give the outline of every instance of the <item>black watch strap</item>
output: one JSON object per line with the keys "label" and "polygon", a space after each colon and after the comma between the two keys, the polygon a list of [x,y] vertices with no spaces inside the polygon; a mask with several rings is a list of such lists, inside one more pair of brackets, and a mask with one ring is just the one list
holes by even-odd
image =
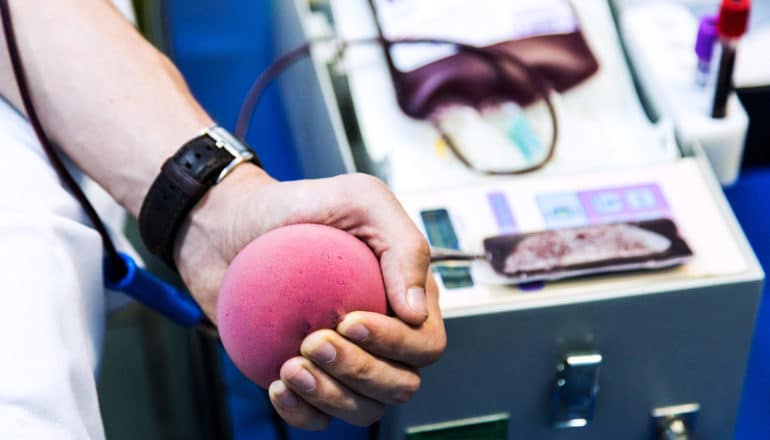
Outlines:
{"label": "black watch strap", "polygon": [[142,205],[139,217],[139,226],[142,240],[150,251],[164,260],[171,267],[175,267],[173,256],[174,245],[178,234],[189,213],[210,188],[223,179],[235,166],[248,161],[261,165],[252,152],[223,129],[219,127],[213,127],[205,130],[198,136],[184,145],[162,165],[161,172],[151,186]]}

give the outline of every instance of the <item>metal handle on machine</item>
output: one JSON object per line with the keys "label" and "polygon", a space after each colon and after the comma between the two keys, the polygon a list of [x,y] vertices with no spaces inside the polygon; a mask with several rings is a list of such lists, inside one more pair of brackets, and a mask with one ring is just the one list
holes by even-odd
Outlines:
{"label": "metal handle on machine", "polygon": [[694,439],[695,417],[700,408],[699,404],[695,403],[663,407],[654,409],[651,414],[656,430],[658,440],[690,440]]}
{"label": "metal handle on machine", "polygon": [[557,429],[580,428],[586,427],[593,418],[595,403],[599,389],[599,372],[603,357],[599,352],[593,351],[575,352],[566,354],[558,365],[556,378],[552,392],[550,409],[552,426]]}

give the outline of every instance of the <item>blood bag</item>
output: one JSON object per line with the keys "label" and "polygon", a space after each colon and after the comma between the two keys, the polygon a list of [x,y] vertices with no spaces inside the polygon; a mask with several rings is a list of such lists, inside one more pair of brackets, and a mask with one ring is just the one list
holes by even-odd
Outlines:
{"label": "blood bag", "polygon": [[471,265],[475,280],[488,284],[516,284],[537,281],[547,281],[618,272],[663,269],[683,264],[693,258],[693,252],[684,239],[679,235],[677,227],[672,220],[663,218],[643,221],[600,224],[527,233],[499,235],[485,239],[483,245],[486,254],[473,256],[454,251],[441,255],[439,251],[433,254],[433,261],[475,260]]}
{"label": "blood bag", "polygon": [[[578,19],[570,3],[565,0],[443,0],[439,2],[422,0],[371,0],[380,31],[384,39],[394,41],[406,38],[440,38],[513,54],[522,61],[552,89],[563,92],[582,82],[598,70],[598,64],[581,32]],[[534,102],[540,97],[521,68],[505,62],[503,57],[493,60],[447,45],[429,44],[389,45],[386,55],[400,106],[407,115],[422,119],[429,118],[438,108],[455,104],[467,105],[475,108],[512,101],[524,107]]]}

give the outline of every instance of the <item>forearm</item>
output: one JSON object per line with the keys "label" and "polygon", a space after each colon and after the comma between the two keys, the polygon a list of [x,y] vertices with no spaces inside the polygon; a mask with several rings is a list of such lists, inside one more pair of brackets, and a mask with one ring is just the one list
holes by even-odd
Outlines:
{"label": "forearm", "polygon": [[[426,279],[429,273],[429,247],[394,196],[381,181],[368,176],[354,175],[318,180],[277,183],[254,165],[243,165],[206,193],[190,214],[176,239],[175,263],[192,294],[211,320],[216,324],[218,290],[232,259],[249,243],[267,231],[295,223],[319,223],[347,231],[363,240],[378,257],[389,305],[398,318],[374,314],[349,314],[338,329],[346,338],[327,331],[330,341],[315,338],[314,343],[332,343],[332,362],[324,361],[321,367],[303,358],[287,361],[313,377],[311,390],[300,385],[299,376],[286,373],[287,386],[275,381],[270,394],[280,414],[295,426],[318,429],[333,415],[352,423],[369,423],[383,413],[385,403],[405,401],[420,383],[415,369],[434,361],[447,345],[434,282]],[[48,133],[64,152],[136,216],[148,189],[158,173],[162,162],[197,132],[213,122],[193,99],[175,68],[135,32],[105,0],[10,0],[21,52],[38,112]],[[4,44],[0,44],[0,92],[21,107]],[[313,341],[301,345],[303,355],[319,357]]]}
{"label": "forearm", "polygon": [[[133,214],[137,215],[146,192],[164,160],[198,131],[213,122],[193,98],[175,67],[143,38],[106,0],[75,0],[53,2],[49,0],[10,0],[10,5],[17,37],[36,108],[48,134],[74,162],[106,189]],[[21,108],[4,40],[0,52],[0,92]]]}

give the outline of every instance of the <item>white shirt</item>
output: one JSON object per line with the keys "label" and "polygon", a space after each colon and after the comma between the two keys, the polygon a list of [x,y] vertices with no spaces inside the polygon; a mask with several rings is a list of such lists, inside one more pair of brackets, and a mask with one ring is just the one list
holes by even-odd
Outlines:
{"label": "white shirt", "polygon": [[[61,185],[26,120],[4,102],[0,104],[0,439],[104,439],[96,391],[96,376],[104,334],[105,312],[108,307],[102,277],[102,245],[100,237],[90,226],[79,204]],[[91,182],[85,183],[89,197],[108,223],[118,227],[123,213],[111,199]],[[133,253],[121,235],[112,233],[121,250]]]}
{"label": "white shirt", "polygon": [[[104,334],[106,312],[124,304],[128,298],[123,295],[105,291],[102,278],[102,239],[92,227],[77,201],[62,186],[27,121],[5,102],[0,99],[0,439],[32,439],[36,440],[101,439],[105,437],[98,404],[96,381]],[[111,236],[120,250],[132,256],[141,265],[139,257],[120,233],[126,213],[98,185],[78,172],[74,172],[86,194],[112,232]],[[116,7],[129,20],[135,22],[130,0],[112,0]]]}

